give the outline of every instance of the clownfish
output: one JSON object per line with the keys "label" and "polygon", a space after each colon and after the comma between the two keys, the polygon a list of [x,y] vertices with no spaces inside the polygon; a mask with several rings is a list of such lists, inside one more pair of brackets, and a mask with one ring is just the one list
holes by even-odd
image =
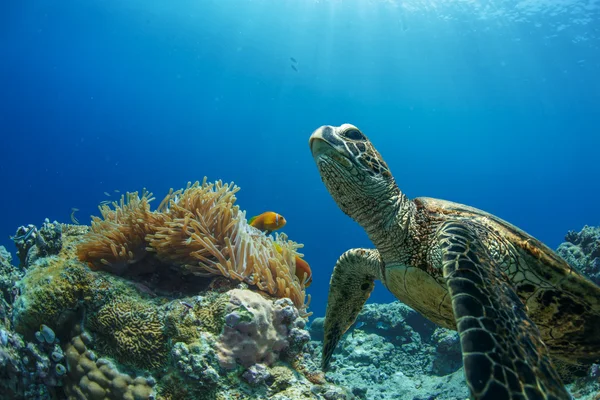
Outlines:
{"label": "clownfish", "polygon": [[[296,267],[295,274],[302,283],[304,276],[306,272],[306,278],[305,287],[309,287],[312,282],[312,272],[310,267],[308,263],[303,259],[300,256],[296,255],[295,260]],[[280,245],[276,243],[274,243],[275,248],[278,253],[282,253],[282,249]]]}
{"label": "clownfish", "polygon": [[285,218],[279,214],[269,211],[261,214],[257,216],[252,217],[248,222],[248,224],[268,234],[285,226],[286,222]]}
{"label": "clownfish", "polygon": [[304,273],[306,273],[307,277],[305,284],[305,287],[309,287],[312,282],[312,273],[311,269],[309,265],[305,260],[298,256],[295,257],[296,265],[296,271],[295,273],[298,278],[302,281],[304,278]]}

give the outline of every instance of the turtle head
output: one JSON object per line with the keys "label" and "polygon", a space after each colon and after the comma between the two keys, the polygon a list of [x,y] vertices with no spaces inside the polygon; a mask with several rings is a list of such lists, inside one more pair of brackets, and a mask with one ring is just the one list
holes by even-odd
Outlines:
{"label": "turtle head", "polygon": [[328,126],[323,126],[317,129],[310,137],[309,144],[322,179],[328,190],[342,211],[354,219],[369,231],[370,229],[379,230],[382,226],[374,226],[377,222],[390,223],[394,216],[399,199],[402,195],[396,184],[386,163],[367,137],[357,128],[350,124],[345,124],[338,127]]}

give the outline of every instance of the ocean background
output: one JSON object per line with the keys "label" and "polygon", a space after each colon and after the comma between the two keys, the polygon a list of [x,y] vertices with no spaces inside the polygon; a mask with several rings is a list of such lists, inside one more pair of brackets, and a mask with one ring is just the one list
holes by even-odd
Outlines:
{"label": "ocean background", "polygon": [[[60,1],[39,0],[26,2],[4,1],[0,7],[0,244],[15,252],[10,237],[21,224],[42,225],[44,218],[69,224],[72,206],[80,222],[88,225],[100,201],[117,199],[115,189],[125,192],[146,188],[156,195],[155,207],[167,191],[201,179],[233,181],[241,187],[237,203],[251,216],[270,210],[283,214],[289,223],[284,229],[291,239],[305,244],[304,253],[314,272],[311,309],[318,316],[324,315],[330,274],[337,259],[347,248],[372,246],[362,229],[338,209],[321,182],[308,147],[308,136],[322,124],[355,123],[374,143],[388,163],[401,189],[410,197],[429,196],[460,202],[488,211],[516,225],[555,249],[568,231],[600,223],[600,1],[594,0],[459,1],[296,0]],[[379,285],[370,301],[392,301],[392,296]]]}

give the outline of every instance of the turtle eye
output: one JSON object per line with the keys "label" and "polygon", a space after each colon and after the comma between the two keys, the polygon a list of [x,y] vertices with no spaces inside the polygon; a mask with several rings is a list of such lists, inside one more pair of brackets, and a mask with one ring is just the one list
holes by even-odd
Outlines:
{"label": "turtle eye", "polygon": [[353,140],[364,140],[365,138],[364,136],[359,130],[355,129],[350,129],[346,131],[342,134],[347,138]]}

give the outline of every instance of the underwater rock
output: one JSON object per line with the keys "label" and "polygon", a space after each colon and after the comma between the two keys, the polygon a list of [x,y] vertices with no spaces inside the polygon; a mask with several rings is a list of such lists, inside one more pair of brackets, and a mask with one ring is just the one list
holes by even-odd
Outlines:
{"label": "underwater rock", "polygon": [[565,237],[566,241],[558,246],[557,253],[574,268],[579,272],[600,286],[600,227],[592,227],[587,225],[579,232],[569,231]]}
{"label": "underwater rock", "polygon": [[323,341],[324,337],[324,326],[325,318],[323,317],[318,317],[313,319],[310,323],[309,327],[309,331],[312,339],[313,340]]}
{"label": "underwater rock", "polygon": [[[15,300],[10,296],[5,324],[0,318],[0,394],[9,393],[13,399],[200,399],[211,400],[227,398],[285,399],[306,398],[324,399],[331,393],[338,393],[340,399],[352,399],[352,395],[335,386],[313,379],[316,368],[314,360],[302,360],[310,337],[305,328],[306,320],[291,300],[258,293],[239,283],[210,285],[212,278],[175,277],[166,284],[163,277],[153,272],[135,279],[92,270],[77,259],[76,244],[85,236],[86,227],[63,225],[60,250],[57,255],[39,256],[24,269],[17,269],[4,262],[1,268],[19,290]],[[250,348],[245,348],[236,341],[242,332],[254,334],[244,342]],[[219,353],[228,354],[231,369],[222,368]],[[266,373],[259,367],[260,362],[267,368]],[[34,243],[27,253],[33,254]],[[33,236],[34,229],[23,242]],[[185,289],[181,288],[180,282],[185,282]]]}
{"label": "underwater rock", "polygon": [[[356,322],[342,338],[326,376],[328,381],[342,387],[349,388],[353,394],[362,399],[375,400],[394,400],[398,399],[421,400],[429,399],[444,400],[467,399],[469,394],[463,372],[459,336],[455,331],[437,327],[432,332],[424,317],[397,301],[389,304],[365,304],[366,313],[359,314]],[[578,400],[599,400],[597,396],[600,392],[600,367],[592,367],[588,377],[581,378],[566,387]],[[313,340],[305,348],[312,360],[319,359],[322,352],[322,342]],[[324,319],[316,318],[310,325],[311,332],[317,337],[322,337]],[[389,315],[396,311],[399,315]]]}
{"label": "underwater rock", "polygon": [[[393,350],[399,347],[404,355],[401,362],[405,373],[409,375],[415,375],[431,372],[437,353],[435,349],[436,341],[431,337],[437,326],[427,320],[411,308],[398,301],[390,303],[376,304],[378,303],[366,304],[359,314],[355,323],[346,336],[346,348],[352,350],[344,354],[355,362],[364,363],[374,362]],[[322,329],[323,322],[314,320],[310,331]],[[372,343],[370,350],[366,343]],[[317,332],[317,336],[323,336]],[[459,364],[454,371],[460,367]]]}
{"label": "underwater rock", "polygon": [[462,355],[460,343],[460,338],[457,332],[439,326],[434,332],[431,338],[436,352],[432,367],[432,373],[439,376],[447,375],[456,371],[462,367]]}
{"label": "underwater rock", "polygon": [[[335,354],[334,359],[326,375],[328,381],[347,388],[362,399],[383,400],[431,398],[438,400],[446,400],[467,399],[469,395],[463,372],[460,368],[449,375],[439,376],[433,375],[433,366],[437,356],[435,347],[425,342],[421,342],[420,349],[416,353],[411,347],[405,352],[405,346],[398,340],[391,341],[389,337],[364,332],[359,328],[344,336],[340,342],[340,349]],[[313,357],[320,356],[322,343],[312,341],[311,346]]]}
{"label": "underwater rock", "polygon": [[421,339],[430,337],[437,326],[423,317],[411,308],[398,301],[389,303],[377,304],[366,304],[359,314],[356,321],[355,327],[361,329],[362,331],[372,333],[389,338],[390,341],[409,345],[414,342],[414,346],[420,346]]}

